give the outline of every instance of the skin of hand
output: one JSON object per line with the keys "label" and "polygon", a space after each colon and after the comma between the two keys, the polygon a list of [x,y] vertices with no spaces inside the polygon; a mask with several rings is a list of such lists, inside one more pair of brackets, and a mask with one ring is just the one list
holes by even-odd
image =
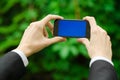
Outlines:
{"label": "skin of hand", "polygon": [[58,37],[48,38],[48,33],[45,27],[46,27],[46,25],[48,26],[52,33],[53,31],[53,26],[51,22],[49,21],[52,20],[59,19],[63,19],[63,17],[56,15],[51,15],[51,14],[47,16],[41,20],[40,21],[32,22],[25,31],[21,40],[21,41],[19,45],[16,49],[17,49],[23,52],[27,57],[37,52],[50,45],[55,43],[65,41],[66,39],[62,37]]}
{"label": "skin of hand", "polygon": [[77,41],[84,44],[86,47],[88,51],[88,53],[91,59],[98,56],[104,57],[110,60],[112,59],[112,54],[111,43],[110,38],[107,34],[107,32],[97,25],[94,17],[91,17],[87,16],[82,19],[89,21],[91,28],[91,36],[90,40],[89,40],[85,38],[78,38]]}

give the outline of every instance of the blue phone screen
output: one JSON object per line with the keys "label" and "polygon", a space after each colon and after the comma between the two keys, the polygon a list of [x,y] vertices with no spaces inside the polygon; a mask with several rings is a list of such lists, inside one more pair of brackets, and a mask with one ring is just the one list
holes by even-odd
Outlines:
{"label": "blue phone screen", "polygon": [[86,21],[74,20],[60,20],[58,24],[58,36],[63,36],[68,37],[66,36],[71,37],[86,37],[86,28],[87,24]]}

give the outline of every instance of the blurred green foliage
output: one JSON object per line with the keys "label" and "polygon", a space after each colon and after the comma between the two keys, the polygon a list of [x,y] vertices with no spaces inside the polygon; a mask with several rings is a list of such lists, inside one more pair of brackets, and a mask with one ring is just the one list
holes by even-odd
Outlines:
{"label": "blurred green foliage", "polygon": [[[81,19],[85,16],[93,16],[96,18],[98,25],[99,25],[107,31],[111,38],[112,43],[113,47],[113,61],[115,65],[115,67],[119,77],[120,71],[119,66],[120,68],[120,45],[119,47],[120,41],[120,28],[119,30],[120,22],[120,7],[119,5],[120,1],[118,0],[1,0],[0,3],[0,55],[2,55],[6,52],[17,47],[18,44],[24,31],[31,22],[35,21],[40,20],[44,17],[49,14],[55,14],[63,16],[66,19]],[[27,68],[27,73],[23,78],[22,80],[73,80],[87,80],[89,72],[89,60],[86,48],[82,44],[78,43],[75,39],[70,38],[65,42],[55,44],[50,46],[29,58],[29,65]]]}

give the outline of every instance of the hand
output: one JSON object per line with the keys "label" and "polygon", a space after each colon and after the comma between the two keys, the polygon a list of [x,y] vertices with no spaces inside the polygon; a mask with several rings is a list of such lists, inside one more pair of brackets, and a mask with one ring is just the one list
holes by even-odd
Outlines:
{"label": "hand", "polygon": [[88,51],[88,53],[90,57],[91,58],[98,57],[96,56],[101,56],[106,58],[110,60],[111,60],[112,56],[111,43],[110,38],[107,34],[107,32],[97,25],[95,20],[94,17],[88,17],[88,16],[84,18],[84,20],[88,20],[90,24],[91,28],[91,35],[90,42],[88,39],[82,38],[80,39],[79,37],[78,42],[83,43],[86,47]]}
{"label": "hand", "polygon": [[45,29],[46,24],[50,29],[52,33],[53,29],[53,26],[51,22],[49,21],[51,20],[60,19],[64,19],[60,16],[54,15],[49,15],[47,16],[40,21],[32,22],[25,31],[23,35],[22,39],[18,47],[16,48],[19,50],[23,52],[27,57],[33,54],[34,53],[35,53],[52,44],[57,42],[64,41],[65,41],[65,38],[59,37],[54,37],[50,39],[49,37],[48,39],[48,34],[46,28]]}

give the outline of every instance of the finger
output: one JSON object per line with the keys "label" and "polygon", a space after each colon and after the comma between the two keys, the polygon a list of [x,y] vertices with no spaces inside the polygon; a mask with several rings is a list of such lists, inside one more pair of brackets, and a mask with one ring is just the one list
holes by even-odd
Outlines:
{"label": "finger", "polygon": [[109,41],[110,47],[112,47],[112,45],[111,41]]}
{"label": "finger", "polygon": [[110,36],[107,36],[108,40],[110,40]]}
{"label": "finger", "polygon": [[45,24],[49,22],[51,20],[59,19],[63,19],[63,17],[57,15],[53,15],[49,14],[49,15],[42,19],[41,22]]}
{"label": "finger", "polygon": [[88,47],[90,42],[89,41],[88,39],[84,38],[78,38],[77,41],[83,44],[87,47]]}
{"label": "finger", "polygon": [[96,26],[96,21],[94,17],[88,16],[87,16],[83,18],[83,20],[87,20],[90,21],[90,22],[95,24]]}
{"label": "finger", "polygon": [[49,39],[49,43],[48,41],[49,45],[59,42],[67,41],[66,40],[66,38],[60,37],[56,37]]}
{"label": "finger", "polygon": [[108,42],[108,43],[110,46],[111,48],[112,44],[110,38],[110,36],[107,36]]}
{"label": "finger", "polygon": [[89,22],[92,29],[91,30],[97,29],[96,28],[97,26],[96,21],[94,17],[87,16],[83,18],[83,20],[87,20]]}
{"label": "finger", "polygon": [[53,24],[50,22],[48,22],[47,25],[52,33],[53,35]]}
{"label": "finger", "polygon": [[44,36],[47,37],[48,37],[48,33],[45,27],[42,29],[44,29],[43,32]]}
{"label": "finger", "polygon": [[106,31],[99,26],[97,26],[99,31],[103,34],[106,35],[108,35]]}

